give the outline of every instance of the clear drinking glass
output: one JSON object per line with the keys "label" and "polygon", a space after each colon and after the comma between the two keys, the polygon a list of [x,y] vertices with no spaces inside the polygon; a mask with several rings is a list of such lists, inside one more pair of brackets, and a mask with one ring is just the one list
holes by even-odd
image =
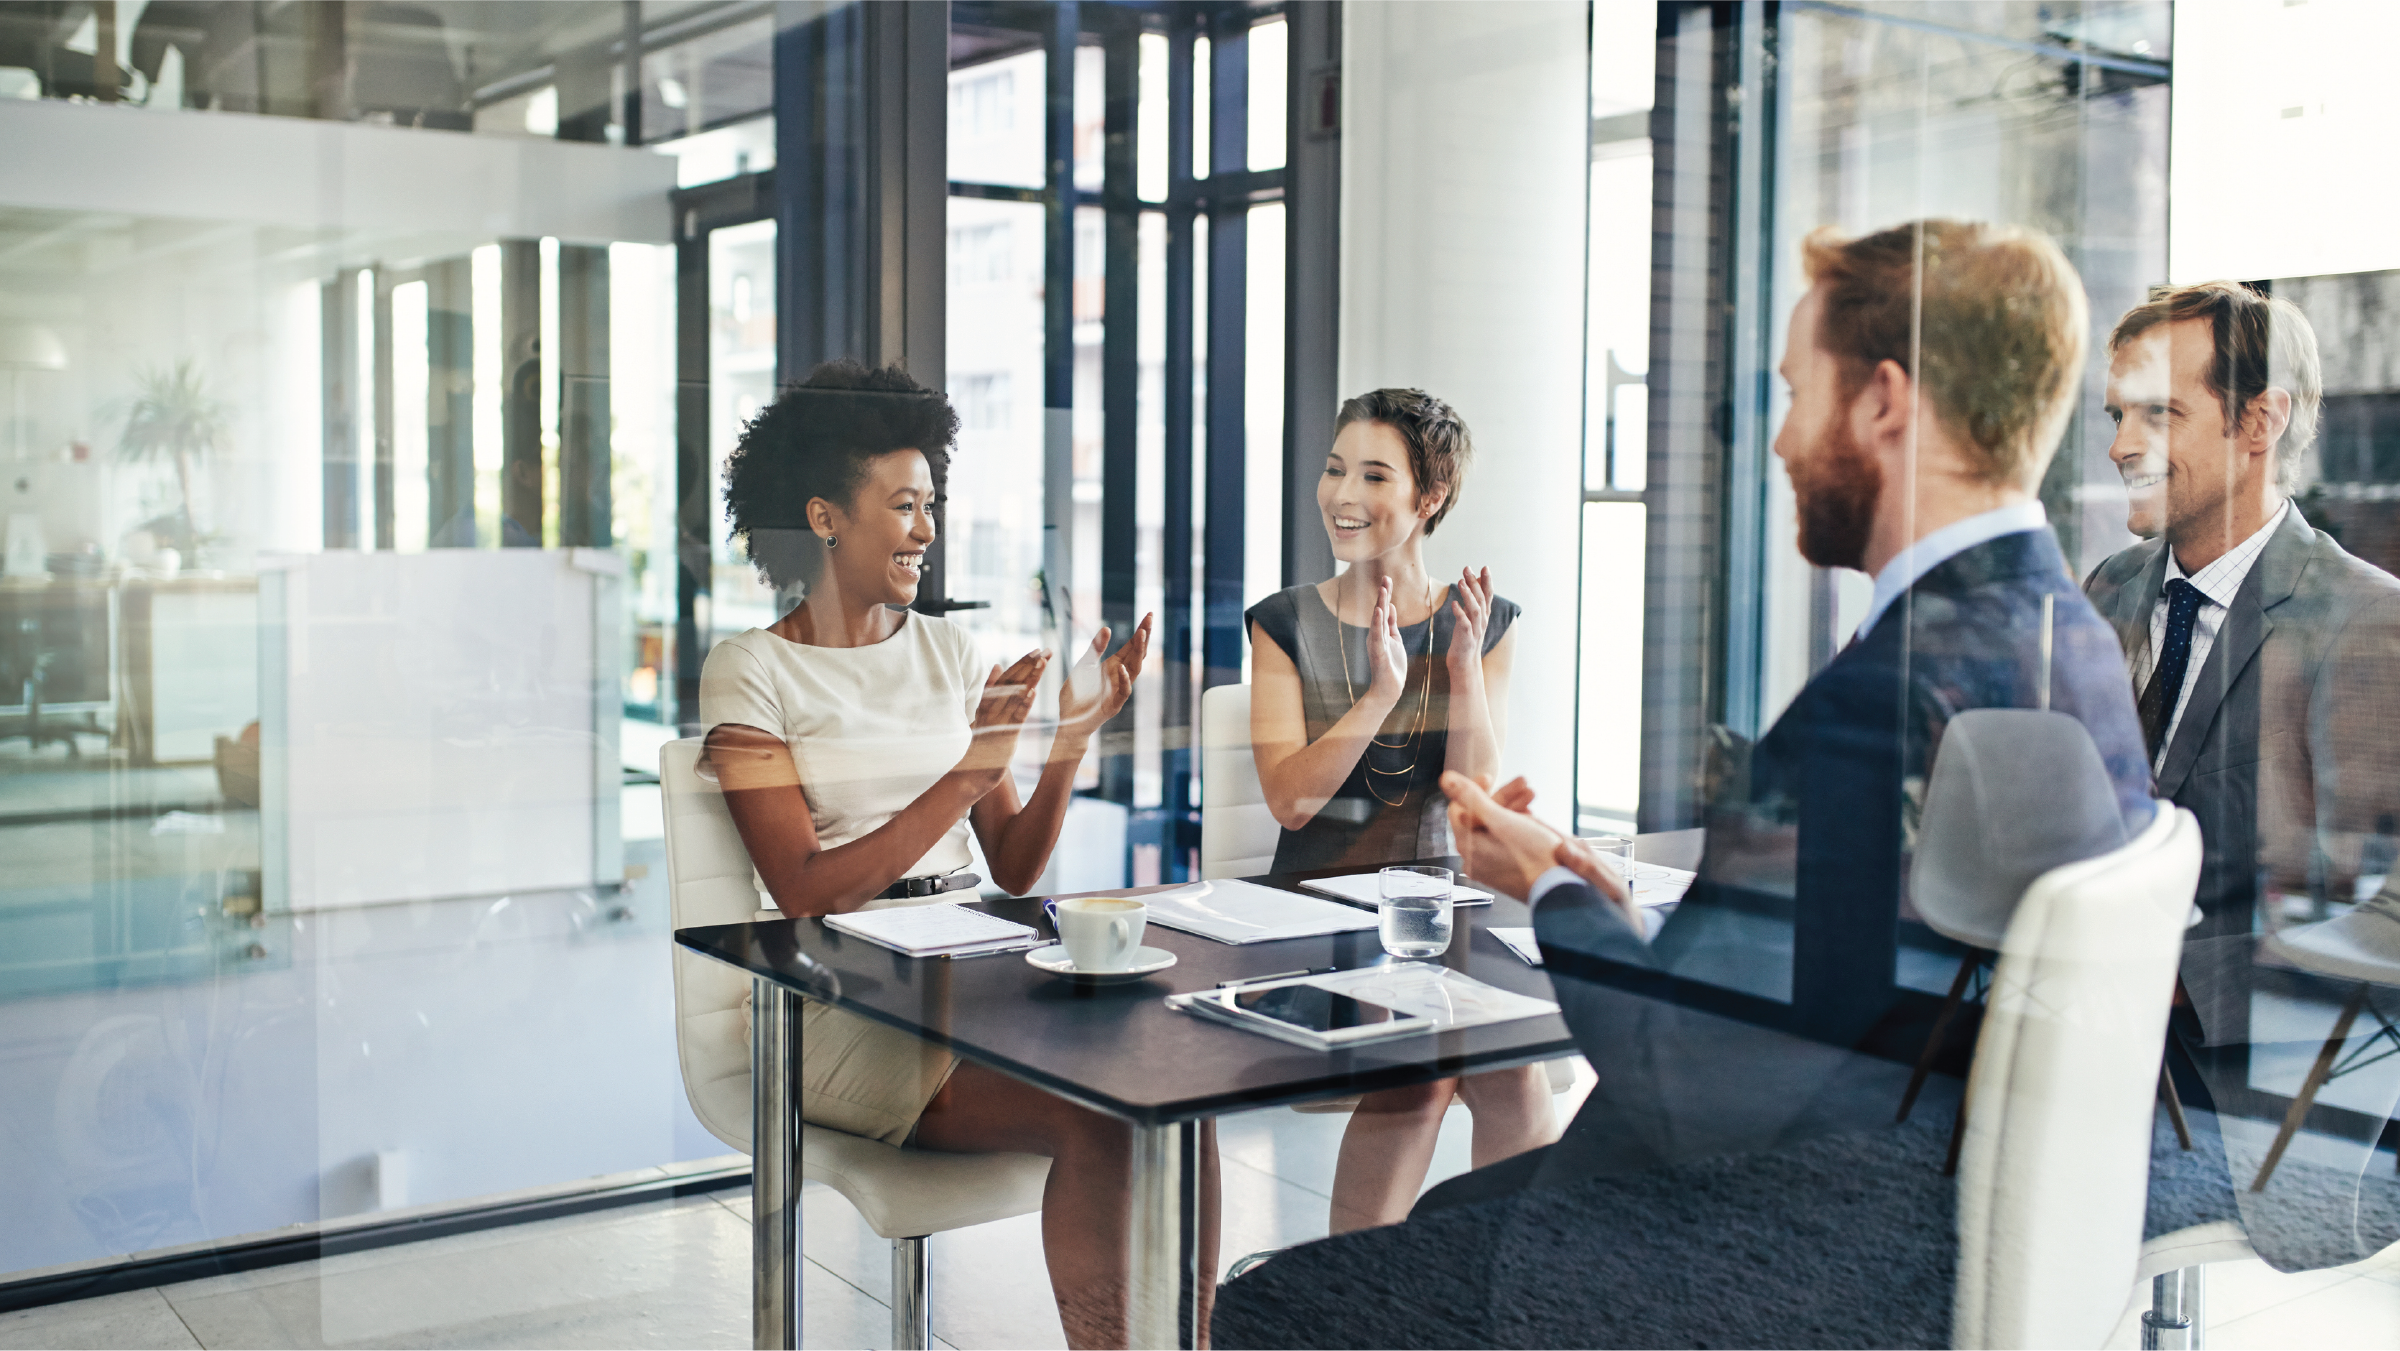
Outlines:
{"label": "clear drinking glass", "polygon": [[1379,934],[1384,951],[1398,958],[1426,958],[1442,955],[1450,945],[1453,927],[1453,875],[1450,869],[1431,866],[1401,866],[1381,869],[1379,876]]}
{"label": "clear drinking glass", "polygon": [[1585,837],[1585,841],[1594,851],[1611,859],[1619,878],[1630,887],[1635,873],[1634,840],[1631,836],[1619,834],[1603,834]]}

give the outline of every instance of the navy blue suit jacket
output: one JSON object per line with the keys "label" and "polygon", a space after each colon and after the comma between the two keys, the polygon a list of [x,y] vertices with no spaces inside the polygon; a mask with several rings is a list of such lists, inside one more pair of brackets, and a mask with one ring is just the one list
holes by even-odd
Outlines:
{"label": "navy blue suit jacket", "polygon": [[[1606,1152],[1650,1165],[1778,1143],[1828,1130],[1888,1123],[1894,1099],[1888,1088],[1844,1094],[1842,1084],[1865,1085],[1902,1066],[1857,1052],[1900,996],[1894,980],[1916,803],[1947,721],[1970,708],[2039,706],[2041,598],[2054,598],[2050,707],[2078,718],[2090,732],[2113,782],[2129,835],[2150,822],[2150,778],[2118,638],[2084,597],[2049,531],[2005,535],[1960,553],[1929,571],[1863,636],[1814,677],[1746,758],[1720,775],[1699,880],[1653,940],[1643,941],[1587,886],[1558,887],[1541,899],[1535,928],[1567,1018],[1601,1080],[1572,1134],[1608,1141]],[[1627,999],[1626,985],[1663,998]]]}

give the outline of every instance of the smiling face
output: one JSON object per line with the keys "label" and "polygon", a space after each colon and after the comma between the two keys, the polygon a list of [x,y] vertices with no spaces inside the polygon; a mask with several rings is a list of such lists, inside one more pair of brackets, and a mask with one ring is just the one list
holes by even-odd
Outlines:
{"label": "smiling face", "polygon": [[2211,326],[2204,318],[2159,324],[2123,344],[2112,354],[2105,409],[2118,428],[2109,452],[2128,489],[2128,531],[2148,539],[2164,534],[2171,540],[2223,517],[2235,493],[2258,493],[2269,457],[2244,454],[2226,422],[2220,400],[2208,388],[2205,375],[2215,354]]}
{"label": "smiling face", "polygon": [[1318,486],[1317,499],[1336,560],[1346,564],[1381,556],[1404,546],[1441,504],[1441,489],[1420,496],[1412,473],[1408,444],[1392,427],[1378,422],[1358,421],[1343,427],[1336,437]]}
{"label": "smiling face", "polygon": [[917,449],[901,449],[877,456],[866,462],[866,470],[847,509],[818,498],[808,504],[811,524],[820,537],[835,536],[839,544],[827,554],[828,571],[840,594],[868,604],[908,605],[916,599],[927,547],[935,538],[932,506],[936,491],[927,458]]}

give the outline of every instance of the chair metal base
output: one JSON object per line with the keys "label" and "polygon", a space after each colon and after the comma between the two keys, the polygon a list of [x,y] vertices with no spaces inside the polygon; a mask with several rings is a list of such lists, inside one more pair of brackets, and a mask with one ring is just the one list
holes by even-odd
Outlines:
{"label": "chair metal base", "polygon": [[930,1279],[930,1246],[929,1235],[891,1239],[891,1342],[896,1351],[928,1351],[931,1346],[929,1285]]}
{"label": "chair metal base", "polygon": [[2153,1306],[2142,1315],[2141,1346],[2147,1351],[2197,1351],[2202,1345],[2203,1320],[2201,1294],[2201,1266],[2191,1266],[2163,1273],[2152,1279]]}

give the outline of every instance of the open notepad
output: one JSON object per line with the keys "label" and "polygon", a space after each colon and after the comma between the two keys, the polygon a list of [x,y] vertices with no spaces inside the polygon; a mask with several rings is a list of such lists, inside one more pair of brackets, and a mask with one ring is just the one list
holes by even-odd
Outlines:
{"label": "open notepad", "polygon": [[[1380,871],[1359,873],[1302,881],[1301,886],[1362,906],[1375,907],[1380,903]],[[1453,883],[1452,902],[1454,906],[1487,905],[1493,900],[1491,894],[1460,883]]]}
{"label": "open notepad", "polygon": [[1031,949],[1044,941],[1035,929],[954,903],[935,903],[827,915],[822,922],[829,928],[914,957],[967,956]]}
{"label": "open notepad", "polygon": [[1228,944],[1244,944],[1377,928],[1378,915],[1350,906],[1236,880],[1223,880],[1198,883],[1135,897],[1149,908],[1149,922]]}

